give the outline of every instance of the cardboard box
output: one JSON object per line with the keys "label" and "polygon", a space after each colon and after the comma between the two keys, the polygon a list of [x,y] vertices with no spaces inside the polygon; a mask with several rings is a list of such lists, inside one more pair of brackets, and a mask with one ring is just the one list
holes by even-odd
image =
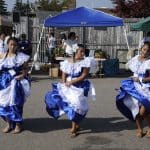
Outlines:
{"label": "cardboard box", "polygon": [[49,76],[52,77],[58,77],[59,75],[59,68],[57,67],[51,67],[53,68],[49,68]]}

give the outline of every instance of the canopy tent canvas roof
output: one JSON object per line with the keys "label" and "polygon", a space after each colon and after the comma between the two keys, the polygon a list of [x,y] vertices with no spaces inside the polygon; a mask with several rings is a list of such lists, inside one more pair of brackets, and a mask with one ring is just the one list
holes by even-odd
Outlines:
{"label": "canopy tent canvas roof", "polygon": [[64,12],[58,15],[53,17],[49,17],[45,19],[44,26],[47,27],[94,27],[99,26],[104,27],[108,27],[123,26],[123,19],[118,17],[116,17],[98,10],[90,9],[86,7],[80,7],[78,8]]}
{"label": "canopy tent canvas roof", "polygon": [[148,17],[144,19],[139,22],[136,23],[131,26],[131,30],[143,31],[148,32],[150,31],[150,17]]}

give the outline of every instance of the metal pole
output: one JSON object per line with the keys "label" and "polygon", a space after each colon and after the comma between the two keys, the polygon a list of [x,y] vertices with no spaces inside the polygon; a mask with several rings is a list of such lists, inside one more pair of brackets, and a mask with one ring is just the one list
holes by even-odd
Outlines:
{"label": "metal pole", "polygon": [[34,58],[34,59],[32,63],[31,68],[29,72],[30,75],[32,71],[36,61],[37,61],[39,53],[39,50],[42,38],[44,30],[44,25],[43,23],[42,31],[40,37],[39,43],[38,44],[37,49],[33,58]]}
{"label": "metal pole", "polygon": [[123,25],[123,28],[125,37],[128,50],[129,51],[130,50],[129,43],[127,38],[127,34],[126,29]]}
{"label": "metal pole", "polygon": [[27,37],[29,41],[29,36],[30,38],[29,33],[29,18],[28,14],[29,16],[28,10],[29,12],[29,0],[27,0],[27,6],[26,10],[27,20]]}
{"label": "metal pole", "polygon": [[[45,26],[45,21],[44,22],[44,23],[42,27],[42,31],[40,35],[39,43],[38,44],[37,49],[33,58],[34,58],[33,63],[32,61],[31,69],[30,69],[29,73],[30,75],[32,71],[36,61],[37,61],[39,53],[40,43],[41,45],[42,38],[44,31],[45,27],[44,24]],[[46,20],[48,17],[51,17],[49,16],[48,16],[44,19]]]}
{"label": "metal pole", "polygon": [[86,46],[86,27],[81,28],[83,29],[83,40],[82,38],[83,42],[83,45]]}

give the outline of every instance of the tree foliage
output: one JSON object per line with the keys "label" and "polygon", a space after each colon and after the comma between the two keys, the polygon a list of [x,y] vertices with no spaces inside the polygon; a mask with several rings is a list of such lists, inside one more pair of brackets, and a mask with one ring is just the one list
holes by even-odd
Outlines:
{"label": "tree foliage", "polygon": [[70,3],[74,2],[72,1],[74,0],[50,0],[52,1],[48,0],[40,0],[38,1],[39,5],[39,9],[41,10],[50,11],[63,11],[61,10],[68,8],[66,9],[70,8]]}
{"label": "tree foliage", "polygon": [[6,5],[4,0],[0,0],[0,15],[8,15],[7,9],[7,5]]}
{"label": "tree foliage", "polygon": [[150,0],[110,0],[114,3],[112,4],[115,4],[115,9],[112,11],[115,13],[119,16],[122,17],[134,17],[138,18],[150,16]]}
{"label": "tree foliage", "polygon": [[21,0],[16,0],[15,4],[13,9],[17,11],[21,11],[22,7],[22,5]]}
{"label": "tree foliage", "polygon": [[16,0],[16,2],[13,9],[15,11],[19,11],[22,16],[25,16],[30,13],[31,9],[29,5],[29,1],[28,3],[22,3],[22,1],[20,0]]}

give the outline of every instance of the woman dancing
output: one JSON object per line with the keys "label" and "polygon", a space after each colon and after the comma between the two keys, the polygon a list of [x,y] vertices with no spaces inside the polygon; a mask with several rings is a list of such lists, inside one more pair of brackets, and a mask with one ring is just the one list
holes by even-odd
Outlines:
{"label": "woman dancing", "polygon": [[137,128],[137,136],[139,137],[143,137],[143,135],[142,120],[146,120],[148,124],[148,129],[146,134],[150,139],[150,116],[149,118],[150,110],[150,42],[146,42],[142,48],[141,50],[141,54],[134,57],[128,62],[128,66],[130,70],[134,73],[134,76],[133,77],[122,81],[121,84],[121,88],[120,88],[118,96],[116,98],[116,102],[117,106],[121,113],[131,120],[133,120],[136,122]]}
{"label": "woman dancing", "polygon": [[3,130],[4,133],[7,133],[13,130],[12,133],[20,133],[22,130],[22,120],[23,122],[22,116],[23,110],[23,106],[26,100],[26,97],[29,95],[30,91],[30,84],[29,79],[27,73],[28,71],[27,62],[29,58],[30,57],[22,53],[18,53],[17,50],[17,44],[16,39],[12,38],[10,38],[7,43],[8,43],[8,51],[5,53],[1,53],[0,56],[0,115],[6,122],[6,126]]}
{"label": "woman dancing", "polygon": [[[92,89],[92,91],[94,91],[94,87],[92,85],[87,79],[91,65],[91,61],[88,60],[90,59],[84,59],[85,51],[84,47],[80,44],[75,48],[75,52],[73,56],[62,62],[60,68],[62,72],[62,83],[60,83],[52,84],[52,90],[46,93],[45,97],[46,109],[49,114],[50,115],[56,119],[58,119],[61,115],[65,113],[72,122],[71,135],[71,137],[75,137],[79,128],[79,124],[85,117],[88,111],[88,102],[87,100],[90,89]],[[92,96],[95,96],[95,93],[93,92]]]}

